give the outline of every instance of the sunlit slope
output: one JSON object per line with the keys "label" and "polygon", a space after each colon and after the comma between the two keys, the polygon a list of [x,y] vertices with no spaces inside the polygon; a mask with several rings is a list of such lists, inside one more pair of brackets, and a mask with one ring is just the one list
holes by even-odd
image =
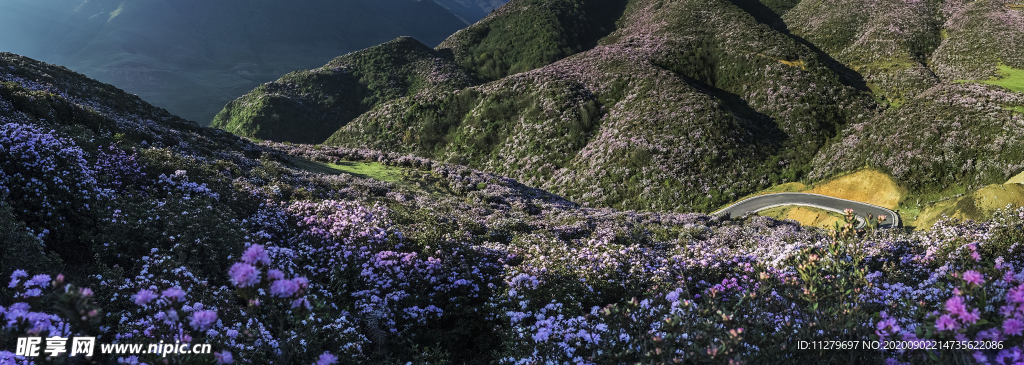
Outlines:
{"label": "sunlit slope", "polygon": [[945,218],[957,220],[969,220],[982,221],[990,219],[997,210],[1024,206],[1024,185],[1013,183],[1006,184],[992,184],[962,196],[934,203],[922,212],[917,221],[917,227],[925,229],[930,228],[938,221]]}

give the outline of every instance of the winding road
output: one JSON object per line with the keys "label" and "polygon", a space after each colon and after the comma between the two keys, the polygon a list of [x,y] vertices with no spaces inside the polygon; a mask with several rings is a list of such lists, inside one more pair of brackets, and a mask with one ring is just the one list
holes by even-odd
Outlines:
{"label": "winding road", "polygon": [[876,216],[885,215],[887,219],[878,228],[886,228],[899,227],[900,223],[898,213],[879,206],[817,194],[805,193],[776,193],[752,197],[742,200],[712,214],[718,216],[728,214],[732,217],[738,217],[750,212],[756,212],[775,207],[795,205],[813,207],[843,214],[845,209],[853,209],[854,213],[859,221],[858,228],[863,227],[865,217],[869,214]]}

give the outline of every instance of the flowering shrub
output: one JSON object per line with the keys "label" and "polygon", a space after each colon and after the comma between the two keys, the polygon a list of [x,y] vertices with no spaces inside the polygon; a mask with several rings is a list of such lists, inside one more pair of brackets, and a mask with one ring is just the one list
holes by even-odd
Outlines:
{"label": "flowering shrub", "polygon": [[90,209],[90,203],[96,205],[105,192],[98,190],[94,167],[85,160],[83,151],[71,140],[57,136],[54,131],[48,131],[31,125],[10,123],[0,126],[0,145],[4,146],[0,153],[0,194],[17,196],[12,205],[29,227],[42,239],[50,233],[50,227],[63,227],[77,223],[68,221],[81,219],[79,211]]}

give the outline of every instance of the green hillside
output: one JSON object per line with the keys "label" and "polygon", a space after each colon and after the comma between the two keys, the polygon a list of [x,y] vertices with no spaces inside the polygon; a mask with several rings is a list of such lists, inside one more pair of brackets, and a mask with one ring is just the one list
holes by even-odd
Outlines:
{"label": "green hillside", "polygon": [[860,74],[878,99],[884,103],[899,104],[937,83],[937,78],[929,67],[928,60],[940,42],[940,30],[944,21],[940,14],[941,1],[925,1],[909,2],[894,0],[881,0],[867,5],[857,1],[802,1],[782,17],[786,25],[793,35],[807,40]]}
{"label": "green hillside", "polygon": [[318,143],[354,118],[382,102],[419,93],[446,92],[471,85],[472,79],[449,59],[412,38],[402,37],[375,47],[338,57],[323,67],[308,71],[298,71],[287,74],[277,81],[262,85],[245,96],[229,103],[214,119],[212,126],[240,135],[263,139],[308,143]]}
{"label": "green hillside", "polygon": [[568,56],[593,47],[599,39],[615,30],[617,21],[628,1],[624,0],[515,0],[501,7],[490,16],[473,25],[454,34],[439,45],[438,49],[444,52],[451,51],[461,65],[488,80],[495,80],[505,76],[538,68]]}

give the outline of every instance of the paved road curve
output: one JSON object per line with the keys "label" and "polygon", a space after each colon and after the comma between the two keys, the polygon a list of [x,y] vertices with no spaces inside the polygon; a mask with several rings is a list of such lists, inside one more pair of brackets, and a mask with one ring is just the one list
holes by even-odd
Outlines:
{"label": "paved road curve", "polygon": [[719,216],[729,213],[731,217],[738,217],[748,212],[756,212],[775,207],[791,205],[806,206],[832,211],[842,214],[844,209],[852,209],[861,222],[869,213],[875,216],[886,215],[887,219],[879,228],[899,227],[900,223],[898,215],[894,211],[874,205],[816,194],[804,193],[775,193],[748,198],[727,207],[711,214]]}

